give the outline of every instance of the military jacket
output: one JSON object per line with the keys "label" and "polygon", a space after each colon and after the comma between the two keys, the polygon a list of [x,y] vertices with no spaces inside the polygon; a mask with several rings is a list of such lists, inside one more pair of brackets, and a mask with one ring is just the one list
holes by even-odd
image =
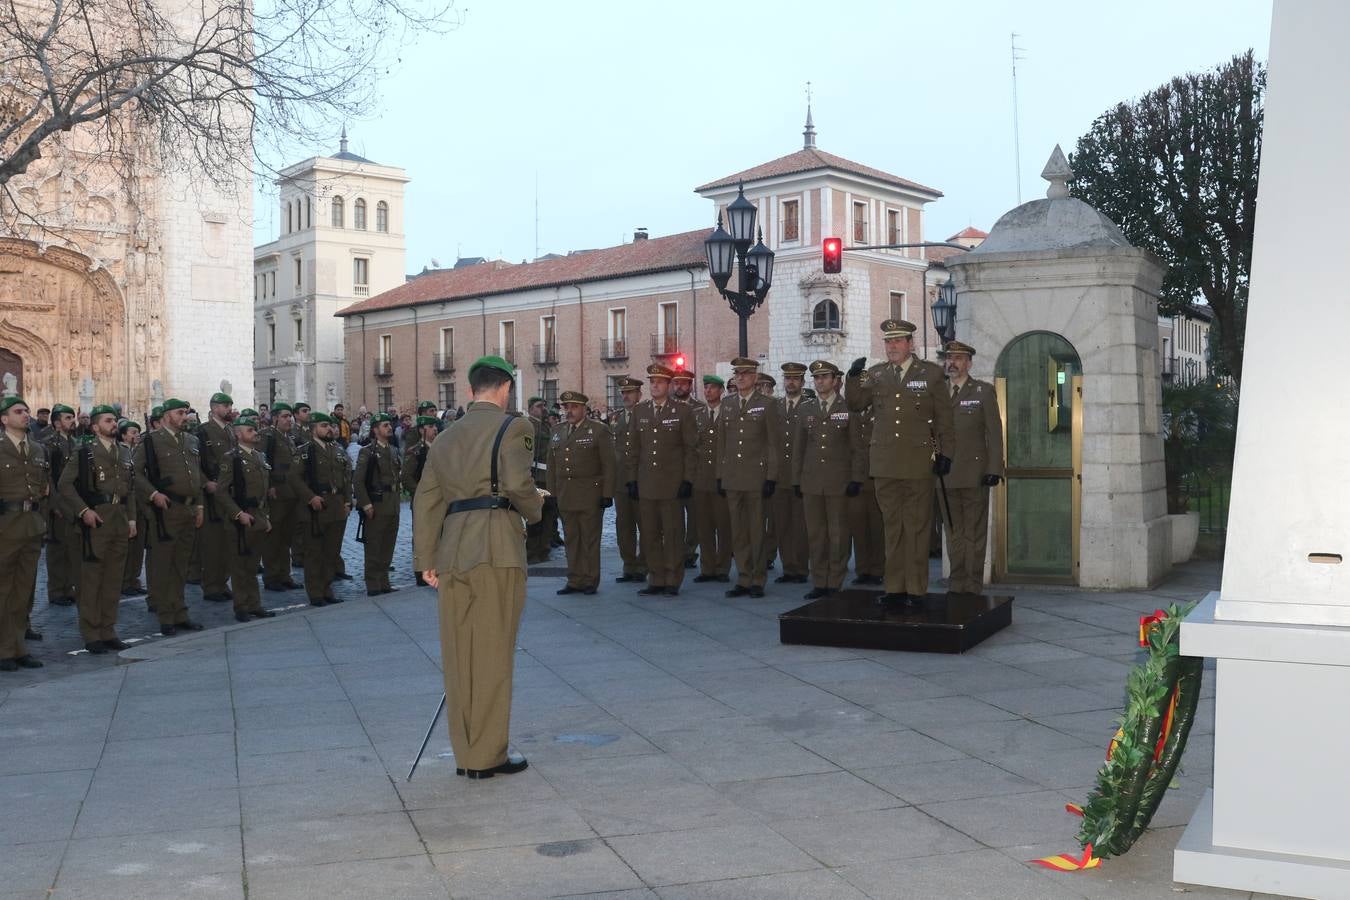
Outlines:
{"label": "military jacket", "polygon": [[704,404],[695,408],[695,421],[698,432],[694,478],[692,480],[696,491],[712,492],[716,490],[718,443],[718,435],[724,420],[721,404],[715,417],[711,406]]}
{"label": "military jacket", "polygon": [[200,447],[200,457],[203,473],[206,481],[218,481],[221,476],[223,460],[226,453],[238,446],[236,437],[230,427],[218,424],[213,418],[199,426],[196,432]]}
{"label": "military jacket", "polygon": [[547,481],[547,454],[551,435],[546,420],[537,419],[532,416],[526,416],[528,421],[534,430],[532,473],[537,486],[544,487]]}
{"label": "military jacket", "polygon": [[598,509],[600,499],[614,497],[617,470],[612,436],[604,425],[588,418],[574,427],[565,422],[556,427],[551,435],[547,456],[547,488],[557,499],[559,509],[565,511]]}
{"label": "military jacket", "polygon": [[430,445],[420,440],[416,444],[404,452],[401,466],[400,477],[403,489],[410,494],[414,495],[423,473]]}
{"label": "military jacket", "polygon": [[913,357],[909,367],[903,374],[901,365],[884,362],[873,366],[858,376],[847,378],[846,400],[849,409],[856,412],[871,408],[873,413],[873,430],[869,452],[869,474],[874,478],[914,479],[931,477],[933,457],[938,453],[951,457],[954,441],[952,406],[943,371],[938,365]]}
{"label": "military jacket", "polygon": [[291,471],[298,458],[294,427],[289,432],[283,432],[273,426],[259,432],[260,439],[259,446],[266,458],[269,465],[270,487],[274,489],[277,499],[296,499],[289,480]]}
{"label": "military jacket", "polygon": [[797,429],[804,403],[809,399],[799,394],[789,411],[790,399],[785,397],[775,399],[778,408],[779,420],[779,438],[778,443],[780,450],[779,471],[784,481],[793,477]]}
{"label": "military jacket", "polygon": [[627,456],[630,450],[632,415],[631,411],[627,409],[620,409],[612,426],[617,469],[620,478],[627,480]]}
{"label": "military jacket", "polygon": [[866,446],[863,442],[861,414],[850,412],[843,398],[836,394],[827,405],[819,399],[805,400],[798,410],[794,442],[793,483],[801,488],[803,494],[835,496],[844,494],[849,482],[864,482],[867,470]]}
{"label": "military jacket", "polygon": [[292,431],[295,446],[298,448],[308,443],[312,440],[312,429],[310,425],[295,421]]}
{"label": "military jacket", "polygon": [[[268,461],[264,454],[242,446],[238,446],[226,453],[223,459],[217,499],[223,518],[232,521],[242,512],[247,512],[255,518],[249,531],[266,532],[269,526],[269,512],[268,489],[271,485],[271,473]],[[237,474],[235,464],[236,458],[239,462]],[[236,481],[236,474],[242,477]]]}
{"label": "military jacket", "polygon": [[[59,489],[66,509],[70,510],[72,517],[78,517],[85,509],[92,509],[106,520],[113,507],[122,507],[128,519],[135,519],[136,510],[132,456],[129,448],[116,442],[106,449],[101,440],[96,437],[76,445],[73,457],[63,471]],[[87,482],[80,483],[81,459],[84,455]]]}
{"label": "military jacket", "polygon": [[376,440],[361,449],[358,455],[354,480],[357,506],[362,509],[369,505],[388,505],[397,506],[400,501],[401,478],[400,465],[401,460],[390,445],[380,446]]}
{"label": "military jacket", "polygon": [[289,481],[299,503],[308,504],[316,495],[324,499],[324,509],[312,513],[320,523],[346,519],[352,499],[351,466],[346,453],[336,441],[324,442],[313,438],[300,451],[290,474]]}
{"label": "military jacket", "polygon": [[7,434],[0,430],[0,540],[10,541],[31,540],[42,536],[47,531],[47,522],[42,505],[51,492],[51,476],[46,447],[32,437],[23,441],[23,454]]}
{"label": "military jacket", "polygon": [[625,482],[638,481],[640,499],[676,499],[682,481],[692,480],[696,466],[696,447],[698,436],[692,411],[687,403],[669,400],[659,407],[650,399],[639,403],[633,408],[626,465]]}
{"label": "military jacket", "polygon": [[[138,502],[149,505],[151,496],[157,491],[163,493],[173,502],[195,507],[203,504],[203,480],[198,439],[182,430],[176,434],[162,427],[143,436],[133,455]],[[159,484],[152,483],[147,470],[146,456],[149,444],[153,444],[159,467]]]}
{"label": "military jacket", "polygon": [[44,435],[40,440],[45,448],[51,482],[51,491],[48,496],[51,510],[56,516],[63,518],[73,518],[79,508],[70,509],[69,505],[59,492],[59,484],[67,463],[73,460],[76,444],[73,436],[60,431],[53,427],[49,426],[40,433]]}
{"label": "military jacket", "polygon": [[990,474],[1002,475],[1004,471],[1002,422],[995,389],[991,384],[970,378],[950,401],[953,405],[955,440],[952,469],[945,479],[948,488],[971,488],[980,486],[983,476]]}
{"label": "military jacket", "polygon": [[748,399],[742,399],[738,392],[734,392],[723,399],[721,409],[725,420],[718,434],[719,442],[717,475],[725,490],[760,491],[765,481],[778,481],[782,453],[779,444],[781,439],[777,401],[754,391]]}

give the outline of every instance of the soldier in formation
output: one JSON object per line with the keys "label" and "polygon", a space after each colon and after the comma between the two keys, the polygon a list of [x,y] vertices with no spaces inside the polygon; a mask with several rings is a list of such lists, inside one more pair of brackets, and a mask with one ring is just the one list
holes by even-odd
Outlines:
{"label": "soldier in formation", "polygon": [[733,555],[737,564],[737,584],[725,593],[729,597],[764,597],[767,561],[765,504],[775,495],[781,456],[778,407],[773,398],[757,391],[758,363],[752,359],[742,357],[731,360],[737,391],[722,403],[725,420],[718,433],[717,488],[727,499],[732,537]]}
{"label": "soldier in formation", "polygon": [[291,482],[291,474],[297,463],[298,455],[297,434],[293,408],[289,403],[278,401],[271,406],[272,424],[260,431],[260,447],[269,465],[267,493],[271,528],[263,537],[263,581],[265,590],[275,592],[292,590],[301,587],[292,578],[292,549],[294,537],[298,531],[301,514],[298,499]]}
{"label": "soldier in formation", "polygon": [[975,349],[971,345],[957,341],[949,341],[943,353],[953,411],[955,443],[951,472],[946,478],[943,500],[946,511],[946,534],[950,571],[948,586],[950,592],[978,594],[982,591],[988,527],[989,490],[1000,482],[1004,473],[1001,417],[994,385],[969,377]]}
{"label": "soldier in formation", "polygon": [[[684,498],[685,537],[684,564],[686,568],[693,568],[697,565],[700,543],[694,507],[694,497]],[[696,415],[703,402],[693,396],[694,373],[686,369],[678,368],[672,371],[671,392],[675,400],[687,404]]]}
{"label": "soldier in formation", "polygon": [[[403,488],[410,496],[415,496],[416,490],[424,472],[428,450],[440,431],[440,420],[433,415],[418,415],[415,420],[417,438],[413,445],[404,452],[401,470],[401,480]],[[419,586],[426,585],[422,572],[414,566],[415,583]],[[410,503],[410,518],[413,511]]]}
{"label": "soldier in formation", "polygon": [[[647,565],[638,536],[638,504],[626,488],[617,492],[615,498],[616,539],[622,562],[622,574],[614,579],[617,583],[646,582]],[[627,462],[629,453],[634,408],[641,402],[642,381],[625,376],[618,383],[622,405],[613,422],[613,431],[616,460],[616,471],[626,482]]]}
{"label": "soldier in formation", "polygon": [[253,618],[270,618],[276,614],[263,608],[259,591],[258,570],[268,535],[272,528],[269,517],[270,509],[271,472],[268,460],[258,451],[259,439],[257,418],[242,415],[233,421],[234,445],[222,458],[216,501],[222,516],[234,531],[234,541],[225,549],[229,566],[229,579],[235,619],[243,623]]}
{"label": "soldier in formation", "polygon": [[[770,503],[771,532],[777,539],[777,553],[782,562],[782,573],[775,579],[775,583],[806,583],[809,564],[806,525],[802,495],[799,482],[793,482],[793,489],[776,491]],[[802,392],[807,368],[803,363],[789,362],[781,366],[784,395],[778,402],[778,446],[780,455],[778,471],[788,478],[794,470],[796,437],[804,398]]]}
{"label": "soldier in formation", "polygon": [[43,664],[29,654],[25,642],[28,638],[30,602],[35,586],[43,538],[49,527],[44,508],[52,493],[50,466],[44,446],[29,432],[29,408],[19,396],[0,398],[0,427],[4,428],[0,441],[0,567],[6,575],[0,581],[0,671],[11,672],[21,668],[40,668]]}
{"label": "soldier in formation", "polygon": [[587,416],[588,396],[575,391],[564,391],[560,397],[565,419],[552,433],[547,452],[547,489],[556,500],[563,522],[567,563],[567,583],[556,592],[561,595],[580,592],[591,596],[597,592],[600,576],[600,539],[604,510],[612,506],[616,479],[616,460],[612,436],[608,428]]}
{"label": "soldier in formation", "polygon": [[290,472],[290,485],[303,509],[297,531],[301,533],[304,544],[304,583],[309,604],[321,606],[342,602],[333,594],[332,583],[337,578],[337,562],[341,557],[341,546],[352,504],[351,464],[345,452],[334,440],[332,417],[324,413],[313,413],[310,418],[310,440],[300,449],[300,457]]}
{"label": "soldier in formation", "polygon": [[50,467],[51,500],[47,507],[48,520],[46,566],[47,576],[47,597],[49,604],[59,606],[74,606],[78,595],[81,557],[80,531],[73,512],[58,493],[60,480],[67,464],[74,456],[77,419],[74,409],[64,404],[58,403],[53,405],[48,426],[37,433],[44,446]]}
{"label": "soldier in formation", "polygon": [[368,597],[395,592],[388,577],[399,526],[401,484],[400,459],[389,443],[393,427],[392,417],[382,413],[372,417],[371,441],[359,452],[354,480],[357,506],[360,511],[365,549],[364,575]]}
{"label": "soldier in formation", "polygon": [[694,478],[693,508],[700,548],[701,572],[693,579],[696,583],[713,582],[728,583],[732,556],[730,516],[724,492],[718,491],[717,480],[719,433],[723,422],[722,407],[725,382],[720,376],[706,374],[703,378],[704,403],[695,408],[695,422],[698,434]]}
{"label": "soldier in formation", "polygon": [[[530,397],[527,404],[529,422],[534,429],[534,457],[532,471],[537,487],[544,488],[547,483],[547,452],[551,431],[548,421],[547,404],[541,396]],[[558,508],[551,498],[546,498],[540,523],[530,526],[527,541],[527,558],[530,565],[549,561]]]}
{"label": "soldier in formation", "polygon": [[198,539],[203,599],[212,602],[225,602],[232,598],[226,582],[231,568],[228,554],[229,540],[234,529],[225,516],[221,515],[217,498],[225,456],[236,448],[235,435],[231,424],[234,418],[233,399],[221,391],[210,398],[208,419],[198,427],[195,433],[199,446],[199,459],[202,472],[204,520]]}
{"label": "soldier in formation", "polygon": [[672,370],[654,363],[646,368],[652,398],[633,407],[625,464],[625,479],[628,496],[638,504],[641,545],[648,569],[647,584],[639,594],[677,596],[684,577],[684,500],[692,495],[697,432],[689,405],[674,400],[669,394]]}

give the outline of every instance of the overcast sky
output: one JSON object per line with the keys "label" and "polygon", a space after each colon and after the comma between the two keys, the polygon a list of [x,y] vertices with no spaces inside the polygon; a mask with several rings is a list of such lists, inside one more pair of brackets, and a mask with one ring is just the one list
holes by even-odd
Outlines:
{"label": "overcast sky", "polygon": [[[350,124],[351,150],[380,163],[407,169],[407,268],[416,272],[433,259],[450,266],[459,254],[521,260],[535,255],[535,185],[537,180],[539,253],[615,245],[643,225],[655,236],[710,226],[710,205],[692,192],[694,186],[801,149],[806,81],[812,81],[819,148],[936,188],[946,195],[927,208],[927,238],[940,239],[970,224],[986,229],[1017,202],[1009,33],[1017,31],[1022,201],[1045,196],[1039,173],[1057,141],[1068,154],[1094,118],[1119,101],[1136,97],[1176,74],[1213,67],[1250,47],[1264,60],[1269,40],[1270,0],[1136,0],[1128,5],[1069,2],[798,2],[701,0],[667,4],[626,0],[459,0],[463,27],[406,48],[370,119]],[[277,236],[273,186],[259,185],[255,238],[259,244]],[[336,152],[335,141],[318,141],[298,156]]]}

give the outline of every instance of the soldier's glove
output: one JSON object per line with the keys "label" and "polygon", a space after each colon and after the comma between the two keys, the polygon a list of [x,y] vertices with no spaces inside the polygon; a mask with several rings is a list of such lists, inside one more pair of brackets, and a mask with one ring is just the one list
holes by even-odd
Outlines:
{"label": "soldier's glove", "polygon": [[998,485],[1002,479],[1002,476],[995,474],[986,474],[982,480],[982,485],[989,487],[994,487]]}
{"label": "soldier's glove", "polygon": [[933,464],[933,473],[938,476],[944,476],[951,472],[951,459],[941,454],[936,454]]}
{"label": "soldier's glove", "polygon": [[693,492],[693,486],[691,482],[686,480],[681,482],[678,491],[677,495],[679,499],[686,499],[691,497]]}
{"label": "soldier's glove", "polygon": [[866,367],[866,357],[861,357],[854,360],[847,374],[849,378],[855,378],[861,375]]}
{"label": "soldier's glove", "polygon": [[803,494],[800,485],[793,485],[794,496],[797,498],[802,498]]}
{"label": "soldier's glove", "polygon": [[776,482],[772,480],[764,480],[762,488],[762,497],[766,499],[770,498],[774,495],[776,487]]}
{"label": "soldier's glove", "polygon": [[631,500],[638,500],[639,498],[638,484],[635,480],[631,482],[628,482],[626,486],[628,495]]}
{"label": "soldier's glove", "polygon": [[599,507],[602,509],[607,509],[613,505],[613,499],[610,497],[602,497],[599,501]]}
{"label": "soldier's glove", "polygon": [[716,490],[717,494],[721,497],[726,497],[727,495],[726,491],[722,485],[722,479],[718,478],[716,482]]}
{"label": "soldier's glove", "polygon": [[845,492],[846,496],[850,497],[854,497],[858,496],[861,490],[862,484],[856,481],[852,481],[847,484]]}

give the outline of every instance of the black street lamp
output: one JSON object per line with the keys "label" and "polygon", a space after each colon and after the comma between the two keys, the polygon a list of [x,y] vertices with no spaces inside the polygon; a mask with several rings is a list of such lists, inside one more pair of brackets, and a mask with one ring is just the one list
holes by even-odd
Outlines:
{"label": "black street lamp", "polygon": [[[727,225],[730,230],[724,229],[722,217],[719,212],[715,231],[705,241],[705,251],[712,280],[739,320],[739,356],[748,356],[748,318],[764,301],[771,287],[774,253],[762,242],[762,228],[758,233],[757,243],[755,223],[758,208],[745,198],[742,183],[738,188],[738,196],[726,209]],[[733,259],[739,263],[739,290],[728,290],[732,273]]]}
{"label": "black street lamp", "polygon": [[949,276],[948,280],[938,288],[938,299],[930,306],[934,328],[945,344],[955,338],[955,326],[957,307],[957,294],[953,277]]}

